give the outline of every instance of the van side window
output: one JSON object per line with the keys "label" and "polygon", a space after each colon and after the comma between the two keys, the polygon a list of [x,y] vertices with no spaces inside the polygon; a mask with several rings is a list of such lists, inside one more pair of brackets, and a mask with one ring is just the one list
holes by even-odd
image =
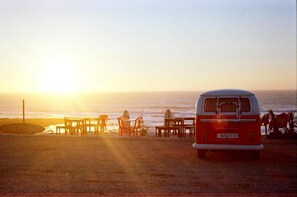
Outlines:
{"label": "van side window", "polygon": [[207,98],[206,100],[205,98],[204,111],[207,112],[216,112],[217,110],[216,111],[217,105],[216,106],[217,99],[215,98]]}
{"label": "van side window", "polygon": [[241,100],[241,112],[250,112],[250,102],[248,98],[243,98],[239,99]]}
{"label": "van side window", "polygon": [[238,99],[236,98],[219,98],[219,103],[221,107],[221,112],[236,112],[236,107],[238,104]]}

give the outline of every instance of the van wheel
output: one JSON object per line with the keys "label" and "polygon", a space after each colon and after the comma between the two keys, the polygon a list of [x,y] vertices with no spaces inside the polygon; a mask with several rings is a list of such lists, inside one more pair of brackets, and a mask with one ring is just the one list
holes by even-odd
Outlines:
{"label": "van wheel", "polygon": [[205,158],[205,153],[206,155],[207,150],[197,150],[197,152],[198,158],[202,158],[200,159]]}

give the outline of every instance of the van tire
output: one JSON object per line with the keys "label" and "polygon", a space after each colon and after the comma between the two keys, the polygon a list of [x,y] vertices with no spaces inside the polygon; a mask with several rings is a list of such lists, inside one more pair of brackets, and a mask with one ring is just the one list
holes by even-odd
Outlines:
{"label": "van tire", "polygon": [[198,158],[202,158],[201,159],[205,158],[205,157],[207,150],[197,150],[197,152]]}

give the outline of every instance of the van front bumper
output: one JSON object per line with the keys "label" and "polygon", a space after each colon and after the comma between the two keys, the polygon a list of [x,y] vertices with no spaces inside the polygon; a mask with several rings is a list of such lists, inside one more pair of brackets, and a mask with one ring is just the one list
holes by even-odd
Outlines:
{"label": "van front bumper", "polygon": [[194,149],[205,150],[262,150],[264,148],[263,144],[255,145],[238,145],[220,144],[201,144],[193,143],[193,147]]}

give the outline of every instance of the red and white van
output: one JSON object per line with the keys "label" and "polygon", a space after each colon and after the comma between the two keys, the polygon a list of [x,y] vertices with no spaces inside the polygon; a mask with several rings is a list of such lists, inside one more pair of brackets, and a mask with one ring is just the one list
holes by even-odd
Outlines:
{"label": "red and white van", "polygon": [[193,148],[197,149],[198,155],[199,158],[203,158],[208,150],[248,150],[253,151],[255,157],[259,157],[259,151],[264,147],[261,141],[261,120],[258,100],[254,94],[248,91],[240,90],[228,90],[219,90],[209,91],[201,94],[196,104],[196,122],[195,143],[193,144]]}

